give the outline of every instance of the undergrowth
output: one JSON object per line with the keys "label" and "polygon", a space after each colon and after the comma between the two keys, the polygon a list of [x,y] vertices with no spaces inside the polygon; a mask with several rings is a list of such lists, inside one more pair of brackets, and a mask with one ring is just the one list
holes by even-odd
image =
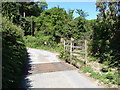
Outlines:
{"label": "undergrowth", "polygon": [[[63,51],[63,47],[60,43],[58,44],[54,42],[49,40],[50,39],[45,37],[45,39],[43,38],[44,39],[33,36],[24,36],[24,38],[23,38],[25,43],[27,47],[31,48],[35,48],[40,49],[47,50],[55,52],[61,52],[62,49]],[[44,44],[45,41],[47,44]]]}
{"label": "undergrowth", "polygon": [[[89,76],[97,80],[99,80],[99,84],[100,82],[102,85],[102,82],[104,86],[105,85],[107,87],[113,87],[110,85],[120,85],[120,82],[118,81],[119,77],[119,75],[117,71],[113,72],[112,73],[111,68],[107,68],[103,67],[101,71],[102,72],[97,72],[92,68],[90,67],[92,66],[87,65],[82,61],[78,60],[74,58],[74,59],[70,61],[68,57],[69,57],[69,54],[65,52],[61,52],[61,55],[60,53],[59,58],[63,58],[61,59],[67,61],[65,62],[70,62],[70,63],[78,68],[80,68],[78,69],[84,73],[89,73]],[[92,58],[91,57],[89,61],[95,61],[95,59],[98,59],[93,57]]]}

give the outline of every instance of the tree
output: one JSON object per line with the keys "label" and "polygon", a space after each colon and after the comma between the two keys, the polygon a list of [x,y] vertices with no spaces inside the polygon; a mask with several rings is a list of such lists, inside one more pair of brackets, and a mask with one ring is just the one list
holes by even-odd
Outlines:
{"label": "tree", "polygon": [[98,17],[96,21],[96,23],[94,27],[93,44],[93,49],[92,51],[94,55],[99,57],[102,63],[104,62],[108,64],[107,65],[111,66],[115,66],[117,65],[118,67],[119,63],[118,61],[120,58],[120,53],[119,55],[120,51],[119,53],[120,46],[119,48],[120,41],[118,41],[120,34],[120,30],[119,32],[120,28],[118,27],[119,21],[119,19],[118,19],[120,15],[119,14],[119,9],[118,11],[119,3],[120,2],[97,2],[96,5],[97,10],[101,13],[98,14]]}
{"label": "tree", "polygon": [[[40,13],[42,13],[46,8],[47,10],[47,3],[45,2],[3,2],[2,5],[3,5],[2,10],[2,15],[6,17],[12,21],[14,23],[21,26],[24,31],[25,29],[25,35],[28,35],[32,33],[30,32],[28,32],[31,26],[31,21],[27,20],[26,17],[36,16],[34,17],[36,17],[40,15]],[[34,28],[34,24],[35,24],[33,20],[32,24],[33,22],[33,30]]]}
{"label": "tree", "polygon": [[45,2],[40,2],[39,1],[38,6],[41,7],[42,11],[44,11],[48,8],[48,4]]}
{"label": "tree", "polygon": [[[2,15],[8,17],[11,21],[12,19],[12,22],[19,24],[20,20],[19,6],[18,2],[17,4],[13,2],[2,2]],[[16,7],[16,8],[15,9],[15,7]]]}
{"label": "tree", "polygon": [[75,10],[70,9],[68,10],[68,14],[70,18],[71,21],[73,18],[73,14]]}
{"label": "tree", "polygon": [[37,27],[36,30],[39,31],[43,31],[44,33],[44,35],[49,35],[53,36],[53,39],[51,40],[56,40],[54,41],[59,42],[60,41],[60,37],[62,37],[63,31],[63,27],[67,21],[66,18],[67,20],[68,16],[66,12],[63,8],[55,7],[54,8],[47,10],[42,13],[41,14],[40,16],[36,18]]}
{"label": "tree", "polygon": [[83,17],[84,18],[88,16],[89,16],[87,12],[86,12],[81,9],[76,9],[76,13],[80,14],[79,15],[79,17]]}

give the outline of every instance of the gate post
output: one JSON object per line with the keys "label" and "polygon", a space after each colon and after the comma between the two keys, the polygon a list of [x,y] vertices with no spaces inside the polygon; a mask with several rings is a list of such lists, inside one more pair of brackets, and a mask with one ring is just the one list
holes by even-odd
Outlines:
{"label": "gate post", "polygon": [[72,60],[72,40],[70,43],[70,60]]}
{"label": "gate post", "polygon": [[87,66],[87,55],[88,57],[87,48],[87,40],[85,40],[85,61]]}
{"label": "gate post", "polygon": [[65,48],[65,39],[64,42],[64,53],[66,51]]}

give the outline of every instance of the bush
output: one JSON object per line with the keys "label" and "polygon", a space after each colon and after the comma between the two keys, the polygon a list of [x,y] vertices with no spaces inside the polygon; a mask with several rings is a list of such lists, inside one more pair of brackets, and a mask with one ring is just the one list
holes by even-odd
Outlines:
{"label": "bush", "polygon": [[106,77],[106,78],[111,80],[112,78],[113,80],[113,73],[111,72],[107,72]]}
{"label": "bush", "polygon": [[35,47],[39,46],[40,42],[39,43],[39,38],[37,41],[36,37],[30,36],[24,36],[24,38],[23,38],[27,47],[37,48]]}
{"label": "bush", "polygon": [[59,57],[60,59],[61,57],[64,61],[69,62],[70,57],[69,59],[69,53],[67,52],[61,51]]}
{"label": "bush", "polygon": [[33,47],[33,48],[42,46],[43,44],[44,46],[44,42],[46,42],[46,46],[55,47],[57,44],[56,43],[52,41],[50,36],[44,36],[40,37],[32,36],[27,35],[29,36],[24,36],[24,40],[27,46],[29,47]]}
{"label": "bush", "polygon": [[108,72],[109,70],[109,68],[105,67],[104,67],[100,70],[103,72]]}
{"label": "bush", "polygon": [[119,72],[115,72],[113,76],[114,80],[113,83],[118,84],[116,85],[120,85],[120,77]]}
{"label": "bush", "polygon": [[76,60],[72,60],[71,63],[71,64],[75,66],[77,62]]}
{"label": "bush", "polygon": [[[58,44],[55,42],[51,40],[51,36],[46,36],[42,35],[38,37],[39,36],[31,36],[27,35],[29,36],[24,36],[24,38],[23,38],[27,47],[34,48],[42,49],[47,50],[58,52],[62,52],[60,51],[63,50],[63,45],[62,47],[61,43],[58,43]],[[43,43],[46,42],[46,45]]]}
{"label": "bush", "polygon": [[96,23],[95,25],[94,23],[93,29],[93,33],[91,45],[91,50],[90,50],[92,54],[92,56],[94,56],[98,58],[99,58],[100,61],[99,62],[106,65],[110,67],[118,67],[118,68],[120,67],[119,63],[120,57],[120,49],[119,51],[120,47],[120,39],[119,41],[120,32],[119,28],[115,26],[118,26],[118,22],[114,21],[114,24],[109,22],[112,22],[108,20],[104,21],[106,20],[104,20],[100,22],[99,23],[99,19]]}
{"label": "bush", "polygon": [[83,72],[85,73],[89,72],[87,73],[92,73],[93,71],[93,70],[90,66],[86,66],[83,68]]}
{"label": "bush", "polygon": [[13,25],[14,24],[5,18],[3,18],[2,27],[2,47],[3,45],[2,50],[2,79],[3,77],[2,82],[3,89],[4,88],[17,88],[19,85],[21,80],[21,76],[23,71],[23,68],[25,64],[25,62],[27,58],[27,51],[22,38],[24,34],[20,27]]}
{"label": "bush", "polygon": [[101,77],[101,75],[97,72],[93,72],[89,75],[92,77],[96,79],[100,79]]}

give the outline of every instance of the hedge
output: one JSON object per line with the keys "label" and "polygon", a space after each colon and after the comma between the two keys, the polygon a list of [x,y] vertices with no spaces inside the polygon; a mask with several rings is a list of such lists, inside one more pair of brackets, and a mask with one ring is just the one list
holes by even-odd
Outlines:
{"label": "hedge", "polygon": [[22,71],[23,73],[23,68],[25,64],[27,57],[27,52],[26,47],[22,38],[24,34],[23,30],[19,27],[13,24],[12,22],[5,18],[3,18],[2,23],[2,31],[1,29],[2,33],[2,88],[17,88],[19,85],[21,81]]}

